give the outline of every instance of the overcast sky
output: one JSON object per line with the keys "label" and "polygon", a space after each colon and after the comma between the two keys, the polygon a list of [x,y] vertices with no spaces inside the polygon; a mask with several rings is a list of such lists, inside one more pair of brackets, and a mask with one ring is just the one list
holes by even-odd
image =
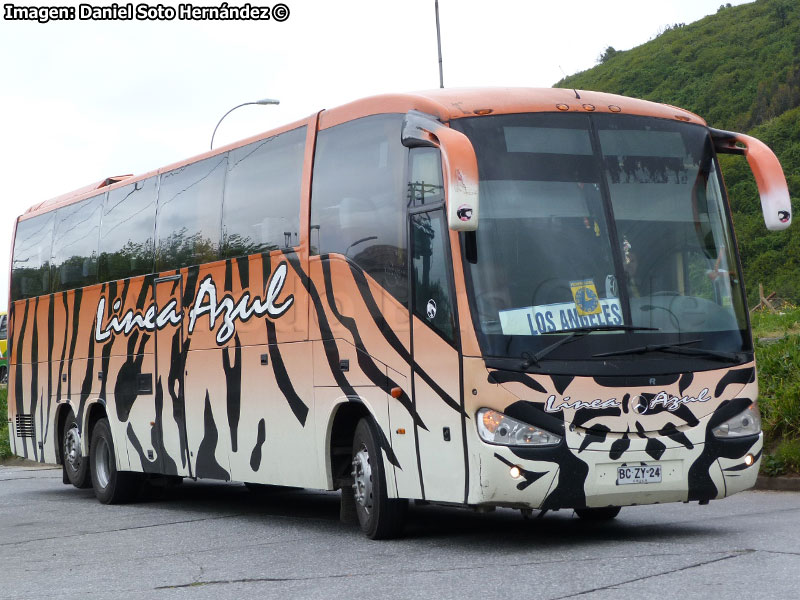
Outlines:
{"label": "overcast sky", "polygon": [[[228,109],[243,102],[267,97],[280,99],[280,106],[249,106],[233,112],[220,126],[214,146],[231,142],[363,96],[436,88],[439,82],[433,0],[284,0],[291,13],[285,22],[92,21],[30,22],[0,20],[0,182],[0,265],[9,265],[11,237],[15,218],[33,204],[113,175],[145,172],[207,150],[214,125]],[[722,0],[574,0],[567,2],[532,0],[440,0],[444,78],[446,87],[497,86],[550,87],[564,75],[591,68],[604,48],[628,49],[652,39],[668,25],[692,22],[717,11]],[[7,306],[8,279],[0,275],[0,311]],[[272,0],[249,0],[252,5],[273,6]],[[198,0],[193,4],[222,5]]]}

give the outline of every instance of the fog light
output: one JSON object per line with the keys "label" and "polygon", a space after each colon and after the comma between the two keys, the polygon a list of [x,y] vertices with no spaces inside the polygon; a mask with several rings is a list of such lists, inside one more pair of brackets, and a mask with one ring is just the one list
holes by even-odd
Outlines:
{"label": "fog light", "polygon": [[511,477],[515,479],[517,479],[521,477],[521,471],[519,467],[517,466],[512,466],[509,472]]}
{"label": "fog light", "polygon": [[752,466],[755,460],[754,456],[751,454],[747,454],[744,459],[746,466]]}

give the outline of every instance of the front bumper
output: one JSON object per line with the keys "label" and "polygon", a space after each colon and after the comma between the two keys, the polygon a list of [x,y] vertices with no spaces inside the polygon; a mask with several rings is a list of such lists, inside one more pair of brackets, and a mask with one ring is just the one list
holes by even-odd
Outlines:
{"label": "front bumper", "polygon": [[[471,487],[469,504],[541,509],[577,508],[710,500],[722,498],[752,487],[756,482],[763,443],[763,434],[733,440],[707,439],[702,443],[682,445],[664,437],[627,439],[628,447],[620,454],[620,436],[606,440],[600,447],[582,449],[579,434],[569,434],[559,446],[546,448],[514,448],[490,445],[476,439],[473,456],[478,462],[478,479]],[[660,483],[617,484],[617,466],[661,464],[662,476]],[[519,476],[513,478],[511,469],[518,466]],[[749,454],[754,458],[748,466],[744,458]],[[693,429],[707,430],[706,422]]]}

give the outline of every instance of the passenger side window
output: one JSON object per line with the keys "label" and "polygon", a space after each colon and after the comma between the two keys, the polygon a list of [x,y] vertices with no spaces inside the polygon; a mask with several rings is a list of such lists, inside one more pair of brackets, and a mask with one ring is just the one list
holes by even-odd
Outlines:
{"label": "passenger side window", "polygon": [[227,162],[225,156],[218,155],[162,174],[158,194],[156,265],[157,272],[214,261],[220,259],[220,229],[222,197]]}
{"label": "passenger side window", "polygon": [[304,161],[306,130],[304,126],[231,151],[228,157],[228,167],[223,206],[223,256],[227,258],[247,255],[299,245],[302,170]]}
{"label": "passenger side window", "polygon": [[12,263],[11,292],[11,301],[42,295],[50,292],[50,267],[53,227],[55,220],[55,210],[42,215],[18,222],[15,239]]}
{"label": "passenger side window", "polygon": [[406,207],[408,202],[405,172],[407,149],[401,145],[402,115],[378,115],[359,119],[319,132],[315,158],[311,210],[311,253],[316,254],[339,253],[357,264],[404,305],[407,300]]}
{"label": "passenger side window", "polygon": [[100,237],[99,256],[99,278],[101,282],[127,278],[152,273],[154,256],[154,233],[156,206],[156,177],[151,177],[109,192],[103,213]]}
{"label": "passenger side window", "polygon": [[412,229],[414,287],[413,292],[413,310],[415,314],[449,341],[453,341],[455,329],[454,307],[449,278],[450,266],[448,248],[448,231],[442,209],[413,215],[411,219]]}
{"label": "passenger side window", "polygon": [[55,292],[87,286],[97,282],[97,257],[100,222],[105,193],[75,204],[66,206],[56,211],[52,253],[53,275],[53,291]]}

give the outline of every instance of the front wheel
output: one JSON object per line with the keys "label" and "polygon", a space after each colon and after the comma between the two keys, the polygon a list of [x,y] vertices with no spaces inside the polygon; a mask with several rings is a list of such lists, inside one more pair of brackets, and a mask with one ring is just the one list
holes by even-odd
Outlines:
{"label": "front wheel", "polygon": [[575,509],[575,512],[579,518],[583,520],[596,522],[613,520],[621,511],[621,507],[617,506],[610,506],[606,507],[589,508],[579,509]]}
{"label": "front wheel", "polygon": [[387,495],[386,480],[383,461],[381,456],[374,425],[369,419],[361,419],[356,427],[353,444],[352,459],[353,491],[356,513],[361,530],[371,539],[388,539],[400,536],[404,527],[408,504],[406,499],[389,499]]}
{"label": "front wheel", "polygon": [[137,496],[142,486],[143,479],[141,474],[132,472],[117,471],[113,440],[108,420],[104,418],[97,422],[92,433],[90,448],[90,467],[92,484],[94,488],[95,495],[100,502],[106,504],[117,504],[129,502]]}

